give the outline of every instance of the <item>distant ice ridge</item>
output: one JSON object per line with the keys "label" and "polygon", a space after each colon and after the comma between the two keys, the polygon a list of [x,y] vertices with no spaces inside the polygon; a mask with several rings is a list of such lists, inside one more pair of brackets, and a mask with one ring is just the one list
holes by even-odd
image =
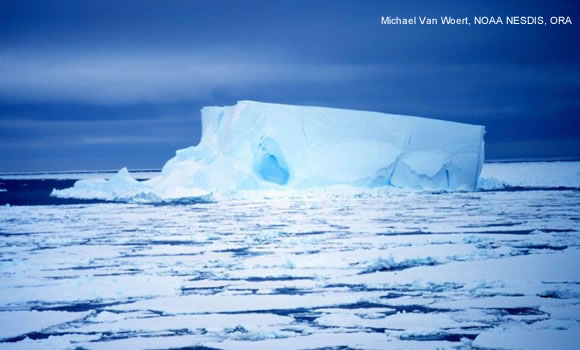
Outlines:
{"label": "distant ice ridge", "polygon": [[74,198],[91,198],[113,200],[161,201],[207,196],[216,191],[307,189],[339,185],[367,188],[386,186],[401,188],[433,190],[475,190],[484,159],[484,127],[438,120],[373,112],[240,101],[235,106],[217,107],[203,107],[202,112],[202,138],[198,145],[180,150],[165,164],[160,175],[144,182],[135,181],[124,168],[109,180],[80,180],[70,189],[52,191],[52,196]]}
{"label": "distant ice ridge", "polygon": [[492,190],[517,187],[526,188],[580,188],[580,161],[555,161],[553,162],[529,162],[507,163],[489,163],[484,165],[478,185],[478,189],[485,190]]}

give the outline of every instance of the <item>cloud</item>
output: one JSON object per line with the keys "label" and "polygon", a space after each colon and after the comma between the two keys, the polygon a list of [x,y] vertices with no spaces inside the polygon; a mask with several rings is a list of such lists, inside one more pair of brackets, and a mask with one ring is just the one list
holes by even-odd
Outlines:
{"label": "cloud", "polygon": [[77,130],[82,129],[107,128],[107,129],[151,127],[152,126],[159,127],[163,125],[172,125],[196,122],[198,121],[191,116],[133,119],[96,120],[51,120],[29,119],[17,118],[13,117],[7,118],[3,115],[3,119],[0,119],[0,129],[55,129],[62,130],[68,128]]}
{"label": "cloud", "polygon": [[181,137],[159,136],[97,136],[93,137],[85,137],[69,138],[65,140],[52,137],[48,137],[42,140],[28,141],[0,141],[0,148],[44,148],[70,146],[93,145],[126,145],[131,144],[140,145],[163,144],[191,144],[192,142],[191,138]]}
{"label": "cloud", "polygon": [[196,143],[199,135],[199,119],[189,116],[168,116],[156,118],[88,120],[49,120],[16,118],[13,116],[8,119],[0,119],[0,148],[50,148],[68,146],[121,145],[140,144],[144,145],[155,144],[190,145]]}
{"label": "cloud", "polygon": [[578,160],[579,153],[573,151],[580,149],[580,139],[576,138],[554,138],[534,140],[523,140],[499,142],[490,144],[486,144],[486,154],[493,154],[492,159],[486,156],[488,160],[509,159],[517,159],[530,158],[539,160],[542,159],[559,159]]}
{"label": "cloud", "polygon": [[106,137],[90,137],[79,140],[76,144],[140,144],[147,144],[164,143],[173,144],[177,142],[186,142],[191,140],[182,138],[182,139],[166,136],[167,137],[160,136],[146,137],[124,136],[112,137],[108,136]]}
{"label": "cloud", "polygon": [[372,69],[339,65],[307,65],[231,61],[225,60],[209,62],[194,56],[109,56],[53,57],[49,58],[28,56],[8,55],[0,67],[0,97],[6,100],[51,102],[56,101],[107,104],[127,104],[143,102],[154,103],[175,102],[196,99],[209,99],[213,91],[220,88],[248,88],[255,84],[288,83],[330,83],[355,79],[372,73]]}
{"label": "cloud", "polygon": [[[302,63],[291,60],[220,55],[210,57],[191,54],[149,54],[145,55],[129,54],[100,54],[81,56],[58,54],[47,55],[27,53],[3,54],[0,66],[0,99],[10,102],[66,102],[100,104],[167,103],[196,100],[211,100],[212,94],[220,89],[233,90],[242,98],[257,90],[292,87],[298,90],[305,86],[317,86],[341,94],[350,88],[352,93],[367,88],[408,91],[410,96],[417,91],[432,91],[440,94],[443,86],[451,92],[464,90],[482,94],[497,94],[497,90],[528,88],[547,88],[578,89],[579,73],[572,67],[543,65],[473,64],[348,64]],[[381,91],[372,91],[376,96]]]}

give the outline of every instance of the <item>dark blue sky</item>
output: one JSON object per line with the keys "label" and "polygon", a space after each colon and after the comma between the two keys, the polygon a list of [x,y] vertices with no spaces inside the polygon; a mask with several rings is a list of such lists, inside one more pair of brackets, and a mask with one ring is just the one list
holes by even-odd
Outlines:
{"label": "dark blue sky", "polygon": [[[486,125],[487,159],[580,157],[580,7],[573,1],[331,1],[41,1],[0,0],[0,171],[19,171],[136,168],[160,168],[178,149],[198,143],[200,132],[200,108],[205,105],[227,105],[246,99],[270,102],[351,108],[414,115]],[[462,26],[380,25],[380,16],[435,16],[543,16],[545,22],[552,16],[571,16],[573,25],[480,25]]]}

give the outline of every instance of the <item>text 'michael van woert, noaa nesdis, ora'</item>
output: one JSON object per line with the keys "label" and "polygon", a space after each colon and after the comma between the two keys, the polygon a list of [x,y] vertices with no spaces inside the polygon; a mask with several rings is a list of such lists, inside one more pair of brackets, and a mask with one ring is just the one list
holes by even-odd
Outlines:
{"label": "text 'michael van woert, noaa nesdis, ora'", "polygon": [[[550,17],[549,21],[545,21],[543,16],[508,16],[504,17],[498,16],[476,16],[472,18],[474,24],[532,24],[545,25],[549,22],[551,24],[573,24],[572,19],[568,16],[554,16]],[[456,24],[471,25],[468,16],[462,17],[440,16],[439,19],[435,17],[420,16],[406,17],[401,17],[381,16],[380,21],[381,24]]]}

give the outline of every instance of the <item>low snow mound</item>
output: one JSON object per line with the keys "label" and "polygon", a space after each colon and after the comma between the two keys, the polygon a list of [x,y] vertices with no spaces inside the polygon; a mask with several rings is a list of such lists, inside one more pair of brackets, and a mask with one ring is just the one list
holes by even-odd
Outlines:
{"label": "low snow mound", "polygon": [[114,201],[119,200],[123,201],[133,199],[137,201],[141,198],[146,198],[149,200],[159,200],[153,191],[148,189],[149,186],[136,180],[131,176],[126,168],[122,168],[119,172],[108,180],[100,179],[94,179],[77,181],[72,188],[61,190],[53,190],[52,195],[65,198],[79,197],[85,199],[98,199]]}
{"label": "low snow mound", "polygon": [[560,162],[529,162],[507,163],[488,163],[484,165],[481,176],[478,183],[478,188],[482,190],[489,190],[509,188],[571,188],[576,189],[580,188],[580,161],[562,161]]}
{"label": "low snow mound", "polygon": [[209,202],[213,201],[211,194],[207,191],[195,189],[195,188],[184,190],[177,196],[171,196],[171,192],[160,193],[160,191],[147,181],[137,181],[132,177],[127,168],[122,168],[119,172],[109,179],[87,179],[76,181],[73,187],[61,190],[53,189],[51,195],[56,197],[67,198],[96,199],[110,201],[140,203],[156,203],[160,204],[167,203],[192,203]]}
{"label": "low snow mound", "polygon": [[360,111],[315,107],[295,106],[242,101],[233,106],[221,107],[206,107],[202,109],[202,137],[199,145],[177,151],[175,156],[166,163],[160,175],[144,182],[137,182],[124,170],[109,180],[86,180],[77,182],[73,188],[53,191],[53,196],[64,197],[111,199],[118,200],[140,197],[150,197],[165,200],[204,195],[219,191],[306,189],[340,185],[368,188],[387,186],[402,188],[433,190],[475,190],[484,159],[484,127],[424,118]]}

